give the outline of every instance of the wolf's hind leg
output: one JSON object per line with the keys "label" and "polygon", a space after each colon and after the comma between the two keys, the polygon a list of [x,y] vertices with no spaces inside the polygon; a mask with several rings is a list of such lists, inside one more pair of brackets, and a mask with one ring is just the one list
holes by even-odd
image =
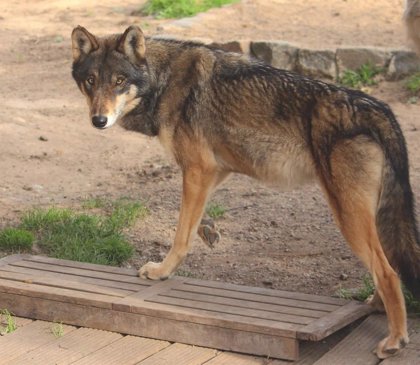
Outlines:
{"label": "wolf's hind leg", "polygon": [[354,252],[363,262],[371,273],[376,287],[377,293],[382,300],[388,319],[389,336],[382,340],[377,346],[377,356],[381,358],[389,357],[396,353],[408,343],[408,337],[406,325],[406,311],[399,278],[397,274],[389,263],[381,245],[376,225],[376,214],[382,183],[382,171],[384,164],[383,152],[377,144],[362,137],[351,139],[336,144],[330,156],[330,171],[321,173],[320,181],[339,227]]}

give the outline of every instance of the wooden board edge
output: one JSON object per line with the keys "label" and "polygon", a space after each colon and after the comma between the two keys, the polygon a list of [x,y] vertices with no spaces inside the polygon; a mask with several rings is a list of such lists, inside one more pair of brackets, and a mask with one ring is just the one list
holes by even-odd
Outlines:
{"label": "wooden board edge", "polygon": [[32,298],[9,293],[0,295],[0,306],[5,305],[12,307],[15,313],[20,316],[40,320],[61,322],[69,325],[86,327],[125,334],[181,343],[249,354],[253,354],[261,356],[291,360],[297,360],[299,355],[299,343],[297,339],[269,334],[264,334],[200,324],[138,314],[125,312],[120,312],[106,308],[95,308],[78,304],[52,301],[47,299],[39,299],[36,303]]}
{"label": "wooden board edge", "polygon": [[0,267],[3,266],[5,266],[11,263],[16,262],[22,260],[31,256],[32,255],[26,254],[16,254],[12,255],[6,256],[0,259]]}
{"label": "wooden board edge", "polygon": [[301,340],[318,341],[323,339],[331,334],[357,320],[374,312],[374,310],[370,305],[356,301],[352,301],[347,304],[323,317],[322,317],[303,327],[297,331],[297,338]]}
{"label": "wooden board edge", "polygon": [[35,301],[44,298],[57,303],[64,302],[69,302],[87,305],[97,308],[112,308],[112,304],[116,297],[110,297],[106,295],[80,292],[75,290],[60,288],[54,288],[42,285],[2,279],[0,277],[0,298],[4,295],[9,294],[13,294],[31,298]]}

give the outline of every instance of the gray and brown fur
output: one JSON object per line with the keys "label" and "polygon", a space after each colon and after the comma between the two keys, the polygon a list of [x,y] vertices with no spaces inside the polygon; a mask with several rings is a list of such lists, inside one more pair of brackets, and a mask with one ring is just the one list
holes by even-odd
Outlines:
{"label": "gray and brown fur", "polygon": [[[198,43],[146,38],[138,27],[129,27],[124,34],[101,38],[95,37],[80,26],[73,31],[73,76],[89,103],[94,125],[100,128],[107,127],[106,116],[118,114],[118,122],[125,128],[158,138],[167,151],[175,158],[183,173],[183,191],[179,222],[173,246],[162,263],[148,263],[139,270],[140,277],[163,280],[173,274],[187,254],[192,235],[197,231],[207,199],[213,190],[231,173],[245,174],[281,189],[289,189],[310,181],[318,183],[327,198],[337,224],[353,250],[371,272],[377,289],[372,303],[384,306],[389,320],[389,336],[379,343],[377,353],[382,358],[394,354],[408,342],[405,305],[401,290],[399,276],[414,293],[420,294],[420,248],[414,213],[413,193],[410,186],[407,150],[401,130],[390,108],[385,104],[363,93],[328,84],[275,68],[242,55],[220,51]],[[115,114],[113,108],[117,103],[125,111]]]}

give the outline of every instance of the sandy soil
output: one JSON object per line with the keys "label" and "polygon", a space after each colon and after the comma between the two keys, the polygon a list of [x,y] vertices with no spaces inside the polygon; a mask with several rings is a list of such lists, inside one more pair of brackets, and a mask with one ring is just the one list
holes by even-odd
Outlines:
{"label": "sandy soil", "polygon": [[[179,206],[180,172],[165,156],[157,141],[116,127],[102,133],[90,126],[85,102],[70,76],[71,59],[70,32],[79,23],[96,34],[120,32],[133,23],[141,25],[147,34],[168,34],[190,38],[205,37],[220,41],[232,39],[280,39],[318,48],[331,47],[343,44],[408,47],[401,24],[402,0],[340,0],[322,1],[245,1],[200,15],[198,21],[157,20],[134,15],[143,1],[128,0],[122,2],[114,0],[88,1],[39,0],[30,2],[13,0],[4,7],[0,16],[0,137],[0,228],[17,222],[22,211],[34,206],[79,206],[85,198],[95,196],[119,197],[128,196],[145,200],[152,214],[128,232],[136,250],[136,257],[128,264],[138,266],[150,260],[161,260],[173,240]],[[357,285],[365,271],[351,253],[333,222],[324,200],[317,187],[286,193],[268,189],[249,179],[235,176],[224,184],[214,196],[213,201],[223,203],[229,211],[217,224],[224,238],[215,249],[209,250],[196,238],[192,250],[180,272],[196,277],[316,293],[333,294],[340,286],[349,287]],[[401,83],[382,83],[371,92],[389,103],[397,114],[407,139],[411,160],[412,184],[418,201],[420,193],[420,105],[409,104]],[[348,278],[344,281],[339,278],[343,274]]]}

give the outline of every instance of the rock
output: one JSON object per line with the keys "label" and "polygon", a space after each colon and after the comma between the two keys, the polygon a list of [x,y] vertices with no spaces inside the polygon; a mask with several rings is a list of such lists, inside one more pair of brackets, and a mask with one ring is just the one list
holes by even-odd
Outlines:
{"label": "rock", "polygon": [[270,42],[261,41],[257,42],[251,42],[250,47],[250,53],[255,57],[266,62],[271,65],[278,68],[288,70],[294,70],[296,66],[298,48],[286,42]]}
{"label": "rock", "polygon": [[250,42],[248,41],[230,41],[232,42],[221,43],[215,42],[211,42],[209,45],[210,47],[218,49],[229,52],[234,52],[238,53],[249,54],[250,52]]}
{"label": "rock", "polygon": [[270,280],[264,280],[262,281],[263,285],[271,287],[273,286],[273,282]]}
{"label": "rock", "polygon": [[338,48],[336,51],[336,56],[338,71],[338,76],[341,77],[345,70],[351,70],[355,71],[365,64],[370,64],[377,67],[384,68],[388,65],[391,59],[392,55],[391,51],[381,48]]}
{"label": "rock", "polygon": [[339,278],[340,280],[345,281],[348,279],[348,275],[344,273],[341,273],[340,277]]}
{"label": "rock", "polygon": [[414,52],[406,51],[394,51],[386,75],[387,80],[391,80],[392,81],[401,79],[406,76],[415,72],[420,71],[420,60]]}
{"label": "rock", "polygon": [[44,137],[45,136],[41,136],[40,135],[39,140],[44,142],[48,141],[48,138]]}
{"label": "rock", "polygon": [[315,77],[327,78],[332,79],[336,79],[337,75],[337,67],[335,57],[335,52],[328,50],[318,50],[300,49],[298,52],[297,62],[296,67],[298,71],[308,76]]}

